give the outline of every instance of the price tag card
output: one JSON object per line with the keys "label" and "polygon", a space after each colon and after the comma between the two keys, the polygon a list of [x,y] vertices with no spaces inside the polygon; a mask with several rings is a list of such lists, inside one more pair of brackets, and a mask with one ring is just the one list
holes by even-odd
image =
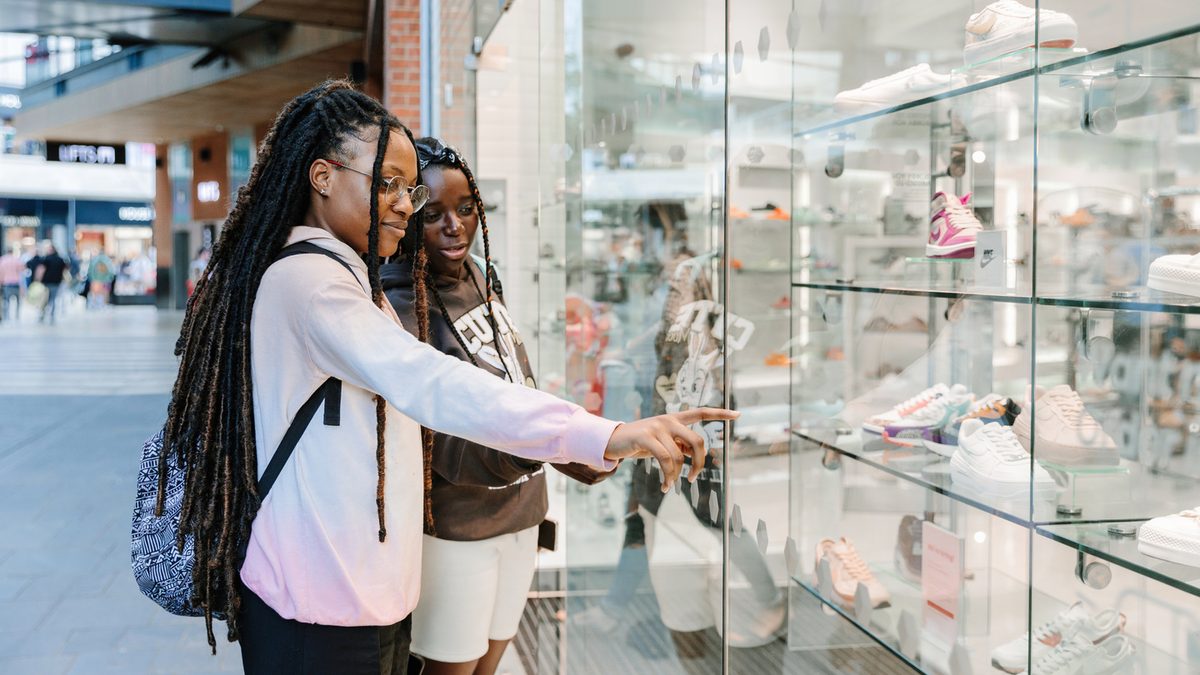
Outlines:
{"label": "price tag card", "polygon": [[976,241],[975,256],[971,262],[975,268],[975,281],[977,288],[1002,289],[1006,287],[1008,264],[1006,246],[1006,231],[993,231],[979,231]]}
{"label": "price tag card", "polygon": [[928,520],[923,522],[922,583],[923,610],[922,615],[926,639],[935,640],[949,650],[957,640],[962,603],[960,597],[963,578],[963,540],[953,533]]}

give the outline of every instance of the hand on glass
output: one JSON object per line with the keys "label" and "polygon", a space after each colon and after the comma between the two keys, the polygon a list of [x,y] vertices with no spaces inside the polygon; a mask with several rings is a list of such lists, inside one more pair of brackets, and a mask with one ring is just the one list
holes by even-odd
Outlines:
{"label": "hand on glass", "polygon": [[690,455],[693,461],[688,476],[689,481],[694,481],[704,467],[707,454],[704,437],[688,427],[694,424],[707,421],[723,421],[736,419],[740,413],[728,410],[712,408],[697,408],[681,412],[662,415],[622,424],[612,434],[605,452],[605,458],[609,460],[654,457],[662,469],[663,480],[662,487],[664,493],[668,491],[682,473],[685,454]]}

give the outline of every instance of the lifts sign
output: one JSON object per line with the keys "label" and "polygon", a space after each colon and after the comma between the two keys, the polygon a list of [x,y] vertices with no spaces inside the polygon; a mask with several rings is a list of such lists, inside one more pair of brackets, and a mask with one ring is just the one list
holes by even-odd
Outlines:
{"label": "lifts sign", "polygon": [[101,165],[125,165],[125,148],[124,144],[101,145],[60,141],[47,141],[46,146],[46,160],[70,163]]}

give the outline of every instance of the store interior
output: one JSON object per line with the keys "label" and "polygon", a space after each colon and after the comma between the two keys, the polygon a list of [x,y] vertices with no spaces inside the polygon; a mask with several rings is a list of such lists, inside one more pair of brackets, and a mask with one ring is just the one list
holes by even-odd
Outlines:
{"label": "store interior", "polygon": [[500,266],[513,315],[529,339],[542,385],[616,419],[713,404],[741,410],[726,439],[720,427],[705,430],[715,452],[700,481],[655,495],[653,470],[633,464],[591,489],[554,476],[551,515],[566,525],[559,551],[544,552],[522,655],[529,672],[668,672],[1195,673],[1200,662],[1200,412],[1195,364],[1200,354],[1200,114],[1200,6],[1166,0],[843,3],[818,0],[636,3],[516,2],[483,46],[477,80],[479,176],[495,180]]}

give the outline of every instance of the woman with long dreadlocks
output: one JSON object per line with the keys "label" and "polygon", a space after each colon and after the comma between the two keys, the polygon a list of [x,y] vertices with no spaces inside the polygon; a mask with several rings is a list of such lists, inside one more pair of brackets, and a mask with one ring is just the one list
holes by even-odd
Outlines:
{"label": "woman with long dreadlocks", "polygon": [[[211,645],[213,613],[225,617],[230,641],[240,639],[247,673],[402,673],[406,670],[410,613],[419,596],[422,531],[422,476],[429,468],[418,424],[542,462],[579,461],[605,471],[626,457],[654,456],[663,467],[665,491],[680,476],[687,453],[693,479],[705,457],[704,440],[687,426],[708,418],[733,419],[735,412],[709,410],[620,424],[593,416],[555,397],[504,381],[425,345],[405,330],[382,295],[379,258],[396,254],[411,215],[426,200],[411,134],[375,100],[342,81],[328,81],[284,106],[263,142],[248,183],[242,189],[188,306],[176,351],[181,360],[168,411],[160,469],[158,510],[161,514],[168,452],[187,467],[179,536],[195,539],[192,604],[204,612]],[[305,401],[332,382],[322,404],[324,423],[309,424],[265,499],[258,493],[272,454]]]}
{"label": "woman with long dreadlocks", "polygon": [[[425,533],[423,551],[421,600],[413,614],[413,652],[424,658],[427,675],[493,675],[507,645],[516,634],[535,569],[539,528],[549,509],[543,462],[513,456],[454,436],[438,433],[433,440],[431,502],[435,531]],[[536,387],[523,343],[503,302],[499,280],[492,265],[490,242],[483,201],[471,170],[460,153],[431,137],[416,140],[419,168],[431,193],[401,245],[406,260],[381,266],[382,289],[408,329],[418,329],[416,283],[423,281],[433,301],[426,312],[431,346],[507,381]],[[554,464],[562,472],[589,485],[606,475],[579,464]],[[478,232],[482,235],[484,258],[474,258],[469,252]],[[422,255],[428,260],[422,280],[414,274],[415,262]]]}

